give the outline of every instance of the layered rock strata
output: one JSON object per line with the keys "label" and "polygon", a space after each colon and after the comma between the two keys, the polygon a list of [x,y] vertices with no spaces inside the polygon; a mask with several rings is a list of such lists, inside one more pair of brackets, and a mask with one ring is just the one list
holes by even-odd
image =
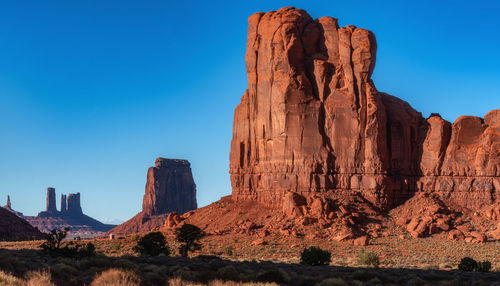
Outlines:
{"label": "layered rock strata", "polygon": [[462,115],[452,125],[435,113],[426,119],[406,102],[377,90],[371,78],[375,66],[377,46],[374,33],[354,26],[339,27],[337,18],[325,17],[314,20],[303,10],[290,7],[265,13],[256,13],[249,18],[247,49],[245,57],[249,85],[235,110],[230,155],[230,173],[234,199],[258,201],[270,206],[282,207],[289,192],[305,197],[317,195],[328,198],[339,198],[353,194],[359,195],[380,210],[388,210],[401,203],[418,191],[432,191],[448,202],[466,208],[477,209],[494,203],[500,196],[500,110],[493,110],[483,118]]}

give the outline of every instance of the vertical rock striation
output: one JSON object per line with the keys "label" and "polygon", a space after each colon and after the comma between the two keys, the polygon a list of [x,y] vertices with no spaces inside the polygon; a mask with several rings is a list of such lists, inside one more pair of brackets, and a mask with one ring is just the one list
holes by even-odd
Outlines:
{"label": "vertical rock striation", "polygon": [[190,164],[187,160],[157,158],[155,162],[155,166],[148,169],[145,195],[143,198],[143,213],[150,215],[155,215],[164,214],[172,212],[183,213],[197,208],[196,195],[196,186],[193,179]]}
{"label": "vertical rock striation", "polygon": [[163,226],[170,213],[183,214],[188,212],[197,208],[196,191],[196,186],[193,179],[190,164],[187,160],[173,159],[166,159],[161,157],[156,159],[155,166],[148,169],[147,178],[143,200],[143,210],[131,219],[111,230],[106,234],[128,235],[127,234],[150,231]]}
{"label": "vertical rock striation", "polygon": [[460,117],[453,125],[435,114],[426,120],[406,102],[377,90],[371,78],[375,66],[377,46],[374,33],[354,26],[339,27],[336,18],[324,17],[314,20],[303,10],[288,7],[275,11],[253,14],[248,21],[247,49],[245,57],[248,80],[248,87],[235,110],[230,156],[230,169],[233,197],[237,200],[256,200],[272,206],[282,206],[286,193],[291,192],[307,197],[317,194],[333,198],[350,194],[358,194],[381,210],[390,209],[419,190],[433,190],[443,198],[471,208],[487,205],[498,199],[500,167],[499,110],[490,111],[483,119],[476,117]]}
{"label": "vertical rock striation", "polygon": [[51,213],[57,213],[56,202],[55,188],[48,187],[50,188],[47,188],[46,211],[46,212]]}

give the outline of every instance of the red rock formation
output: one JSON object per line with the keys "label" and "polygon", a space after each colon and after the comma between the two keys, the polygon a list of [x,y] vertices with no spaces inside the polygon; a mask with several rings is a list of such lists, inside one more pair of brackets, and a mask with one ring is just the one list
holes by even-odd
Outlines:
{"label": "red rock formation", "polygon": [[[165,225],[173,227],[181,222],[178,220],[187,215],[185,213],[197,208],[196,195],[196,186],[193,179],[189,162],[186,160],[157,158],[155,162],[155,167],[149,167],[147,174],[147,179],[143,201],[143,210],[131,219],[109,231],[107,234],[123,235],[140,232],[146,232]],[[179,217],[178,213],[185,214]]]}
{"label": "red rock formation", "polygon": [[39,230],[33,227],[27,222],[23,219],[3,208],[0,208],[0,241],[12,241],[31,240],[42,239],[43,237]]}
{"label": "red rock formation", "polygon": [[190,164],[187,160],[157,158],[155,162],[155,167],[148,168],[146,191],[143,200],[143,213],[151,215],[165,214],[171,212],[177,212],[182,214],[186,212],[197,208],[196,195],[196,186],[193,179]]}
{"label": "red rock formation", "polygon": [[288,7],[265,13],[256,13],[249,18],[247,49],[245,57],[249,85],[235,111],[230,156],[230,172],[234,199],[258,201],[270,206],[283,206],[285,212],[295,214],[301,211],[300,202],[286,193],[290,192],[306,198],[316,195],[328,198],[337,198],[357,194],[381,210],[388,210],[419,191],[435,192],[444,201],[472,209],[492,204],[500,197],[500,110],[490,111],[484,119],[467,116],[458,118],[453,125],[434,114],[426,120],[407,103],[397,98],[377,91],[371,77],[375,64],[377,42],[372,32],[352,26],[339,27],[335,18],[325,17],[314,20],[303,10]]}

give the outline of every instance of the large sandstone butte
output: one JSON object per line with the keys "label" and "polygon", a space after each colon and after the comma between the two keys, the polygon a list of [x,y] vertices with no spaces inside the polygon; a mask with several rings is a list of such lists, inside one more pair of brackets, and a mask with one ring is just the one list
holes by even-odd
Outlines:
{"label": "large sandstone butte", "polygon": [[325,212],[325,200],[342,198],[353,194],[381,211],[389,210],[419,191],[431,192],[447,203],[466,209],[477,209],[493,205],[500,199],[500,110],[493,110],[483,117],[461,116],[452,125],[435,113],[426,119],[406,102],[377,90],[371,78],[375,66],[377,45],[374,33],[354,26],[339,27],[337,18],[325,17],[314,20],[303,10],[288,7],[265,13],[256,13],[249,18],[247,49],[245,57],[249,86],[235,110],[230,156],[230,169],[233,200],[253,200],[294,213],[312,197],[320,196],[322,200],[316,201],[318,212]]}
{"label": "large sandstone butte", "polygon": [[196,186],[191,171],[190,164],[187,160],[175,159],[167,159],[159,157],[155,162],[155,166],[148,169],[145,190],[145,194],[143,198],[143,208],[141,212],[126,222],[109,231],[108,233],[122,235],[141,232],[146,232],[163,225],[168,214],[172,212],[183,214],[197,208],[196,193]]}
{"label": "large sandstone butte", "polygon": [[197,208],[196,193],[196,186],[193,179],[190,164],[187,160],[157,158],[155,162],[155,167],[149,167],[147,175],[146,191],[143,200],[143,212],[151,215],[155,215],[173,212],[184,213]]}

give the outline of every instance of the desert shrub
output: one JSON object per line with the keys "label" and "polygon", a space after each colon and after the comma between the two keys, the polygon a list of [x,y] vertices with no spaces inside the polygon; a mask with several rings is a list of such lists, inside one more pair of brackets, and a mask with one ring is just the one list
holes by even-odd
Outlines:
{"label": "desert shrub", "polygon": [[375,253],[371,252],[367,252],[363,249],[359,252],[358,256],[357,263],[361,265],[363,265],[377,267],[379,266],[380,262],[379,258]]}
{"label": "desert shrub", "polygon": [[95,245],[91,243],[81,244],[71,241],[67,243],[63,243],[63,241],[66,237],[69,230],[69,228],[66,228],[62,230],[53,230],[46,234],[44,242],[39,246],[43,251],[51,255],[57,255],[67,257],[88,257],[96,255],[95,249]]}
{"label": "desert shrub", "polygon": [[225,247],[224,246],[223,253],[224,254],[228,256],[232,256],[234,251],[234,250],[233,246],[229,245]]}
{"label": "desert shrub", "polygon": [[488,272],[490,271],[492,267],[491,262],[487,261],[482,261],[484,262],[478,262],[477,265],[477,271],[482,272]]}
{"label": "desert shrub", "polygon": [[143,237],[139,240],[134,248],[133,247],[134,251],[142,255],[149,256],[157,256],[163,254],[167,256],[170,255],[170,250],[168,246],[164,235],[160,232],[151,232]]}
{"label": "desert shrub", "polygon": [[462,258],[458,267],[459,270],[464,271],[475,271],[475,270],[477,267],[477,263],[473,258],[467,257],[463,257],[465,258]]}
{"label": "desert shrub", "polygon": [[25,284],[23,285],[30,286],[55,286],[55,284],[50,280],[52,280],[51,275],[48,271],[31,271],[33,272],[28,272],[25,276]]}
{"label": "desert shrub", "polygon": [[176,240],[181,243],[179,250],[180,255],[186,257],[189,251],[193,251],[201,249],[201,245],[198,241],[206,235],[201,229],[194,225],[190,224],[183,224],[180,228],[176,229]]}
{"label": "desert shrub", "polygon": [[23,284],[21,280],[14,276],[8,273],[1,271],[0,272],[0,286],[20,286]]}
{"label": "desert shrub", "polygon": [[331,254],[328,250],[324,250],[318,247],[311,247],[304,249],[301,254],[301,258],[300,262],[301,264],[310,265],[325,265],[330,263],[331,261]]}
{"label": "desert shrub", "polygon": [[140,278],[132,271],[129,270],[127,271],[116,269],[109,269],[97,275],[94,280],[91,284],[91,286],[140,286],[141,282]]}
{"label": "desert shrub", "polygon": [[46,234],[45,235],[45,239],[44,243],[40,246],[44,252],[51,253],[52,253],[60,249],[62,244],[63,239],[66,238],[69,228],[65,228],[61,230],[59,230],[53,229],[53,230]]}
{"label": "desert shrub", "polygon": [[458,264],[458,269],[462,271],[468,271],[489,272],[491,269],[491,262],[487,261],[482,261],[484,262],[477,261],[472,258],[468,257],[463,257],[465,258],[462,258],[459,265]]}

